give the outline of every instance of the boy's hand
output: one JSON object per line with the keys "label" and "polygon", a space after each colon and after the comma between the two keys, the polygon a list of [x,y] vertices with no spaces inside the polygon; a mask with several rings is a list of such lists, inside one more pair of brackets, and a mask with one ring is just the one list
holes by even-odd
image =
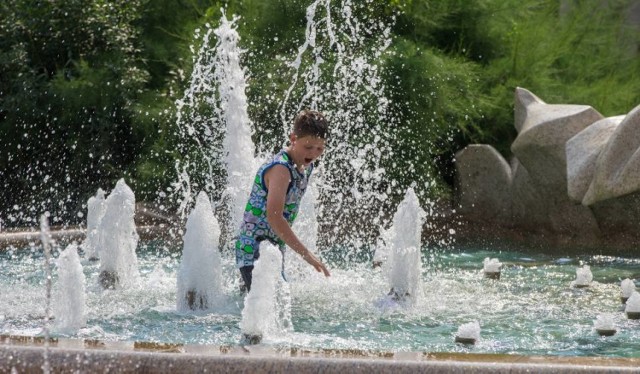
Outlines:
{"label": "boy's hand", "polygon": [[307,254],[303,257],[308,263],[314,267],[316,271],[321,272],[327,277],[331,276],[328,270],[324,264],[313,254],[307,250]]}

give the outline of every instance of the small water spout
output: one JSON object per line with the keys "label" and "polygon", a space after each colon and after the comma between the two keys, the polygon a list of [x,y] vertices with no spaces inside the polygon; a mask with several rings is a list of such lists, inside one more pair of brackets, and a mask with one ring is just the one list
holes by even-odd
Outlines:
{"label": "small water spout", "polygon": [[98,247],[98,228],[104,216],[106,207],[105,202],[105,193],[100,187],[94,196],[89,198],[87,204],[88,208],[87,215],[87,226],[86,237],[81,247],[85,254],[85,258],[91,260],[99,260]]}
{"label": "small water spout", "polygon": [[42,367],[43,373],[47,374],[50,372],[49,353],[49,345],[51,306],[51,300],[52,278],[50,262],[51,262],[51,250],[55,243],[51,236],[47,217],[43,214],[40,220],[40,236],[43,247],[45,261],[44,265],[45,275],[45,311],[43,331],[44,333],[44,345],[45,349],[44,354],[44,362]]}
{"label": "small water spout", "polygon": [[604,336],[610,336],[614,335],[617,331],[614,321],[612,316],[608,315],[598,315],[596,320],[594,320],[594,327],[599,335]]}
{"label": "small water spout", "polygon": [[582,288],[589,287],[593,279],[593,276],[589,265],[583,265],[583,268],[576,268],[576,280],[572,281],[570,285],[571,287]]}
{"label": "small water spout", "polygon": [[478,321],[474,321],[472,322],[466,323],[460,326],[459,327],[455,337],[455,342],[465,344],[475,344],[480,338],[480,333],[481,329]]}
{"label": "small water spout", "polygon": [[183,252],[177,279],[177,310],[182,312],[190,310],[202,310],[209,309],[221,301],[222,297],[222,267],[218,243],[220,232],[219,224],[214,214],[207,194],[203,191],[199,193],[194,210],[190,213],[186,225],[186,232],[184,236]]}
{"label": "small water spout", "polygon": [[291,303],[283,305],[282,301],[288,301],[286,297],[279,295],[280,292],[285,292],[286,283],[281,276],[282,264],[282,255],[279,249],[268,243],[263,243],[260,250],[260,258],[256,261],[253,271],[253,280],[251,289],[245,298],[240,327],[243,335],[241,344],[259,344],[265,336],[276,336],[291,329],[290,312]]}
{"label": "small water spout", "polygon": [[500,279],[502,263],[496,258],[492,258],[486,257],[483,262],[483,268],[484,274],[486,278],[495,279]]}
{"label": "small water spout", "polygon": [[398,302],[408,300],[415,304],[419,296],[421,289],[422,262],[420,253],[422,226],[425,214],[420,205],[413,188],[409,188],[406,193],[394,216],[390,242],[392,246],[389,256],[389,264],[390,268],[389,281],[391,289],[388,295]]}
{"label": "small water spout", "polygon": [[626,303],[625,310],[626,315],[630,319],[640,319],[640,293],[634,291],[628,299]]}
{"label": "small water spout", "polygon": [[621,297],[620,297],[622,304],[625,304],[631,295],[636,291],[636,287],[634,282],[631,279],[627,278],[628,279],[624,279],[621,283]]}
{"label": "small water spout", "polygon": [[135,204],[135,195],[125,182],[124,179],[120,179],[113,190],[105,201],[105,213],[98,228],[98,251],[100,258],[100,272],[99,281],[104,289],[116,289],[130,286],[138,282],[139,276],[137,265],[137,257],[135,252],[139,239],[134,222]]}
{"label": "small water spout", "polygon": [[55,330],[67,334],[74,334],[81,328],[85,326],[85,277],[77,250],[77,245],[73,242],[62,252],[57,260],[58,274],[54,304],[55,326]]}

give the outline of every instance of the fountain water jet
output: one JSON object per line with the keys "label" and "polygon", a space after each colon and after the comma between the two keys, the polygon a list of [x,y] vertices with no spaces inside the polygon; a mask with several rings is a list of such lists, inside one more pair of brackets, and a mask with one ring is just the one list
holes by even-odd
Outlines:
{"label": "fountain water jet", "polygon": [[628,279],[624,279],[621,283],[621,295],[620,299],[623,305],[624,304],[625,304],[631,295],[636,291],[636,287],[634,282],[631,279],[627,278]]}
{"label": "fountain water jet", "polygon": [[594,320],[594,327],[599,335],[604,336],[614,336],[617,331],[614,321],[612,316],[608,315],[598,315],[596,320]]}
{"label": "fountain water jet", "polygon": [[278,293],[284,292],[288,295],[288,286],[281,275],[282,265],[282,255],[280,250],[273,245],[265,242],[260,248],[260,257],[256,262],[252,275],[253,279],[251,289],[245,299],[240,326],[243,335],[242,344],[259,344],[265,336],[277,336],[291,329],[290,312],[291,305],[287,303],[288,297]]}
{"label": "fountain water jet", "polygon": [[99,254],[97,253],[98,247],[98,227],[105,213],[105,193],[100,187],[94,196],[89,198],[87,204],[87,228],[85,241],[82,243],[81,247],[84,252],[86,258],[90,260],[99,260]]}
{"label": "fountain water jet", "polygon": [[[202,39],[200,50],[194,58],[194,66],[190,83],[181,100],[177,100],[177,132],[183,140],[179,146],[186,156],[174,164],[179,178],[173,184],[173,195],[178,197],[180,215],[184,219],[193,204],[194,198],[197,190],[205,191],[214,201],[222,201],[229,219],[224,220],[225,225],[222,229],[222,242],[227,244],[230,235],[239,225],[244,209],[245,199],[260,161],[255,158],[255,147],[251,138],[251,122],[247,114],[246,85],[244,71],[240,63],[241,50],[238,45],[240,38],[236,30],[237,16],[228,21],[223,11],[219,27],[215,29],[209,28]],[[211,49],[211,38],[216,35],[216,45]],[[200,35],[197,29],[196,39]]]}
{"label": "fountain water jet", "polygon": [[407,191],[394,216],[390,240],[392,246],[389,256],[389,282],[391,289],[389,293],[393,300],[400,301],[410,300],[413,304],[417,301],[421,290],[422,263],[420,253],[421,245],[421,235],[425,213],[420,206],[419,202],[414,190],[410,187]]}
{"label": "fountain water jet", "polygon": [[120,179],[105,201],[105,213],[98,228],[98,252],[100,256],[100,272],[99,281],[104,289],[115,289],[132,286],[137,283],[139,276],[137,264],[137,257],[135,252],[139,239],[134,221],[135,205],[135,195],[125,182],[124,179]]}
{"label": "fountain water jet", "polygon": [[576,280],[572,281],[570,285],[572,287],[580,288],[584,288],[589,287],[593,279],[593,276],[589,265],[583,265],[583,268],[576,268]]}
{"label": "fountain water jet", "polygon": [[480,338],[480,326],[478,321],[474,321],[462,325],[459,327],[455,337],[455,342],[465,344],[475,344]]}
{"label": "fountain water jet", "polygon": [[483,268],[484,274],[486,278],[495,279],[500,279],[502,263],[496,258],[492,258],[486,257],[483,262]]}
{"label": "fountain water jet", "polygon": [[58,276],[54,301],[54,314],[56,318],[54,328],[56,331],[67,334],[73,334],[86,325],[85,310],[86,297],[85,294],[85,277],[77,250],[78,246],[73,242],[61,253],[57,260]]}
{"label": "fountain water jet", "polygon": [[640,293],[634,291],[626,302],[625,311],[626,314],[629,319],[640,319]]}
{"label": "fountain water jet", "polygon": [[222,273],[221,260],[218,245],[220,230],[218,222],[214,215],[209,199],[205,192],[200,192],[196,200],[196,206],[189,215],[186,225],[186,232],[184,236],[183,252],[177,279],[177,310],[183,312],[189,310],[202,310],[209,309],[220,302],[223,298],[222,289]]}
{"label": "fountain water jet", "polygon": [[45,348],[44,357],[44,362],[42,368],[43,372],[46,374],[50,373],[49,352],[50,317],[51,315],[50,309],[51,301],[52,277],[50,264],[51,260],[51,250],[55,243],[51,236],[47,216],[43,214],[40,220],[40,237],[43,247],[45,261],[44,265],[45,275],[45,311],[43,331],[44,333],[44,344]]}

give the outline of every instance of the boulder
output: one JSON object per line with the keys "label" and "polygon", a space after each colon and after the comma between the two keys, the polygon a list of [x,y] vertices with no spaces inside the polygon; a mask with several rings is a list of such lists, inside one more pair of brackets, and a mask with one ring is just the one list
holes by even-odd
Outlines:
{"label": "boulder", "polygon": [[460,213],[471,219],[507,222],[511,222],[511,170],[509,165],[503,157],[490,145],[473,144],[456,153],[457,187],[457,204]]}
{"label": "boulder", "polygon": [[614,245],[624,244],[629,245],[635,244],[636,246],[640,244],[640,191],[618,197],[597,202],[590,206],[590,207],[606,240]]}
{"label": "boulder", "polygon": [[624,119],[624,116],[609,117],[596,122],[567,141],[566,146],[567,172],[568,195],[571,200],[578,203],[581,203],[593,179],[595,172],[597,158],[620,122]]}
{"label": "boulder", "polygon": [[565,145],[568,140],[590,125],[604,117],[591,107],[583,105],[553,105],[547,104],[530,92],[518,87],[515,94],[515,126],[518,131],[518,136],[512,144],[511,149],[520,162],[526,169],[533,180],[541,187],[549,189],[548,193],[567,196],[567,178]]}
{"label": "boulder", "polygon": [[545,197],[540,189],[535,188],[528,172],[515,156],[511,161],[512,183],[511,187],[512,197],[512,210],[514,223],[518,226],[528,229],[535,229],[538,231],[551,228],[550,222],[548,218],[548,208],[545,202]]}
{"label": "boulder", "polygon": [[512,198],[513,224],[528,231],[550,236],[551,242],[573,242],[577,244],[589,244],[598,243],[601,234],[596,220],[591,210],[581,205],[572,202],[565,196],[553,193],[548,189],[540,187],[515,157],[512,161]]}
{"label": "boulder", "polygon": [[640,105],[630,111],[615,129],[597,159],[595,169],[595,175],[582,201],[583,205],[591,205],[605,200],[630,194],[640,190]]}

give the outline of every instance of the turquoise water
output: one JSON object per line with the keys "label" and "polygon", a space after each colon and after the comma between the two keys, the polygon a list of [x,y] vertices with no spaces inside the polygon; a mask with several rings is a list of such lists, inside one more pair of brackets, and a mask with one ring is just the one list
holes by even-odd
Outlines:
{"label": "turquoise water", "polygon": [[[288,275],[292,299],[293,331],[282,336],[265,336],[264,344],[280,347],[294,347],[316,349],[359,349],[375,351],[413,351],[499,353],[533,355],[640,357],[640,320],[627,320],[619,300],[621,279],[640,279],[640,259],[608,256],[584,256],[564,257],[503,250],[489,251],[471,248],[423,250],[422,292],[412,307],[397,304],[385,298],[389,288],[384,270],[370,268],[370,254],[346,255],[346,251],[337,249],[326,256],[332,272],[331,278],[324,278],[290,257]],[[176,277],[180,253],[149,244],[138,251],[141,280],[138,286],[128,290],[104,291],[97,284],[99,264],[83,261],[87,298],[87,326],[72,337],[119,341],[143,341],[190,344],[238,344],[241,333],[239,327],[244,299],[238,290],[238,276],[230,258],[225,258],[226,301],[209,312],[180,314],[176,312]],[[0,334],[42,336],[45,299],[43,257],[38,247],[31,249],[1,252],[0,257]],[[477,320],[481,327],[480,341],[472,347],[453,343],[459,325]],[[594,330],[593,322],[599,314],[612,314],[619,332],[613,337],[599,337]],[[583,289],[570,288],[576,268],[584,264],[590,265],[594,278],[593,286]],[[482,272],[482,262],[485,257],[498,257],[504,264],[500,280],[484,279]]]}

